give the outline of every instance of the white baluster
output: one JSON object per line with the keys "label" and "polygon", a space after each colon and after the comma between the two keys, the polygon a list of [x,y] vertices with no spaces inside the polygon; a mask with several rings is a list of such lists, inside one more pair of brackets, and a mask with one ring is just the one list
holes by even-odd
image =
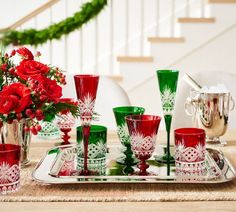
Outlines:
{"label": "white baluster", "polygon": [[98,71],[98,50],[99,46],[98,43],[99,39],[98,26],[98,17],[96,17],[95,20],[95,34],[94,32],[95,38],[95,52],[94,50],[95,54],[94,56],[95,58],[95,62],[94,73],[97,73]]}
{"label": "white baluster", "polygon": [[171,5],[171,26],[170,24],[171,28],[170,31],[171,37],[174,37],[175,33],[175,0],[172,0]]}
{"label": "white baluster", "polygon": [[186,0],[185,12],[185,16],[188,17],[190,16],[190,0]]}
{"label": "white baluster", "polygon": [[[79,43],[80,57],[80,72],[83,72],[83,26],[81,26],[81,28],[79,30],[79,37],[80,39],[79,41],[80,45]],[[83,0],[81,0],[80,3],[81,6],[83,4]]]}
{"label": "white baluster", "polygon": [[144,15],[145,9],[144,0],[141,0],[141,12],[140,10],[141,14],[140,16],[141,18],[140,22],[141,24],[141,29],[140,44],[140,55],[142,56],[144,53],[144,23],[145,19],[144,21],[145,13]]}
{"label": "white baluster", "polygon": [[156,36],[158,37],[160,32],[160,28],[159,30],[160,26],[159,24],[160,20],[160,1],[158,0],[156,0],[156,10],[157,8],[156,15],[156,22],[157,20],[156,29]]}
{"label": "white baluster", "polygon": [[38,19],[36,15],[34,18],[34,28],[37,29],[38,27]]}
{"label": "white baluster", "polygon": [[[49,61],[51,65],[52,63],[52,56],[53,52],[52,41],[51,39],[49,42]],[[50,25],[51,25],[53,21],[52,8],[51,6],[49,9],[50,21]]]}
{"label": "white baluster", "polygon": [[[65,71],[69,71],[67,70],[68,66],[68,35],[65,35],[64,44],[64,50],[65,48],[64,52],[65,50],[64,54],[65,52],[64,61],[65,64],[64,68],[65,66]],[[68,17],[68,0],[65,0],[65,16]]]}
{"label": "white baluster", "polygon": [[113,64],[113,60],[114,58],[113,59],[114,54],[113,56],[114,46],[114,32],[113,25],[114,21],[113,8],[113,0],[110,0],[110,62],[109,60],[110,64],[110,73],[113,74],[114,72],[113,68],[114,68]]}
{"label": "white baluster", "polygon": [[126,19],[125,28],[126,26],[125,31],[125,54],[128,55],[129,53],[129,0],[124,1],[127,3],[125,5],[126,9],[125,7],[126,15]]}
{"label": "white baluster", "polygon": [[204,18],[205,16],[205,0],[201,0],[201,17]]}

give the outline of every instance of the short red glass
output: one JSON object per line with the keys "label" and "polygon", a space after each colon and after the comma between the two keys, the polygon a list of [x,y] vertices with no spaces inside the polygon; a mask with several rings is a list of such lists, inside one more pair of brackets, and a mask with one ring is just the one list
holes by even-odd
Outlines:
{"label": "short red glass", "polygon": [[5,194],[17,191],[20,185],[20,156],[21,148],[19,145],[7,144],[0,144],[0,194]]}
{"label": "short red glass", "polygon": [[206,135],[204,130],[203,129],[195,128],[179,128],[174,131],[175,137],[175,155],[176,175],[179,176],[202,176],[206,173],[205,166],[205,154],[206,150],[205,141]]}
{"label": "short red glass", "polygon": [[161,117],[160,116],[148,115],[130,115],[125,118],[126,120],[129,131],[131,143],[131,146],[132,150],[135,155],[140,161],[139,165],[138,163],[138,167],[140,170],[139,175],[148,175],[148,174],[147,170],[149,166],[146,162],[146,160],[150,158],[152,155],[155,149],[156,137],[161,119]]}

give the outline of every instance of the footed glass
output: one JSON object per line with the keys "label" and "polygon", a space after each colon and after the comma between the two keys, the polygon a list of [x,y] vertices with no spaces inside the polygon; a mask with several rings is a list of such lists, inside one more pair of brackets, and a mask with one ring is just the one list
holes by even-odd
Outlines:
{"label": "footed glass", "polygon": [[113,108],[114,115],[116,120],[117,128],[117,133],[119,137],[121,143],[124,148],[123,149],[123,156],[117,159],[117,162],[126,166],[125,167],[122,171],[126,174],[132,173],[134,170],[131,165],[137,164],[138,161],[134,158],[132,150],[131,151],[130,137],[125,119],[126,116],[131,115],[140,115],[144,113],[145,109],[141,107],[133,106],[121,106],[119,107]]}
{"label": "footed glass", "polygon": [[156,142],[156,138],[158,131],[159,126],[161,119],[161,117],[152,115],[132,115],[125,118],[128,126],[130,137],[132,150],[137,158],[141,161],[138,165],[139,170],[140,169],[139,175],[146,175],[150,174],[147,171],[147,170],[149,166],[146,162],[146,160],[150,158],[152,155],[155,149]]}
{"label": "footed glass", "polygon": [[75,75],[74,78],[76,91],[79,104],[80,116],[82,128],[84,148],[84,170],[80,172],[83,175],[89,175],[90,173],[88,167],[88,147],[90,134],[91,124],[94,113],[94,108],[96,97],[99,79],[99,76],[95,75]]}

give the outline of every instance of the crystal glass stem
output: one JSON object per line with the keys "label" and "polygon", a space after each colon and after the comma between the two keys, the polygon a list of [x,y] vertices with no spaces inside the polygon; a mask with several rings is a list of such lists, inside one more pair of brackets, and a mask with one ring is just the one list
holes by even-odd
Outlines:
{"label": "crystal glass stem", "polygon": [[85,125],[81,128],[83,128],[82,130],[83,134],[84,150],[84,168],[83,173],[84,175],[88,175],[89,174],[88,165],[88,147],[90,132],[91,126],[89,125]]}
{"label": "crystal glass stem", "polygon": [[172,119],[172,115],[166,115],[164,116],[166,128],[167,134],[167,174],[169,177],[170,173],[170,161],[171,157],[170,150],[170,131]]}

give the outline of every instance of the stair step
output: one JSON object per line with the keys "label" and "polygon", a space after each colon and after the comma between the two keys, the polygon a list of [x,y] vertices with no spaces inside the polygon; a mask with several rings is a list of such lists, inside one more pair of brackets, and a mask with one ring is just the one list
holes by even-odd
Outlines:
{"label": "stair step", "polygon": [[123,80],[123,76],[119,75],[107,75],[107,77],[117,82],[121,82]]}
{"label": "stair step", "polygon": [[208,3],[236,3],[236,0],[208,0]]}
{"label": "stair step", "polygon": [[117,59],[118,62],[153,62],[154,58],[153,60],[153,57],[147,56],[118,56]]}
{"label": "stair step", "polygon": [[182,43],[186,40],[185,39],[184,37],[149,37],[148,40],[149,42],[154,43]]}
{"label": "stair step", "polygon": [[178,22],[181,23],[213,23],[215,22],[215,18],[192,18],[187,17],[183,18],[178,18]]}

